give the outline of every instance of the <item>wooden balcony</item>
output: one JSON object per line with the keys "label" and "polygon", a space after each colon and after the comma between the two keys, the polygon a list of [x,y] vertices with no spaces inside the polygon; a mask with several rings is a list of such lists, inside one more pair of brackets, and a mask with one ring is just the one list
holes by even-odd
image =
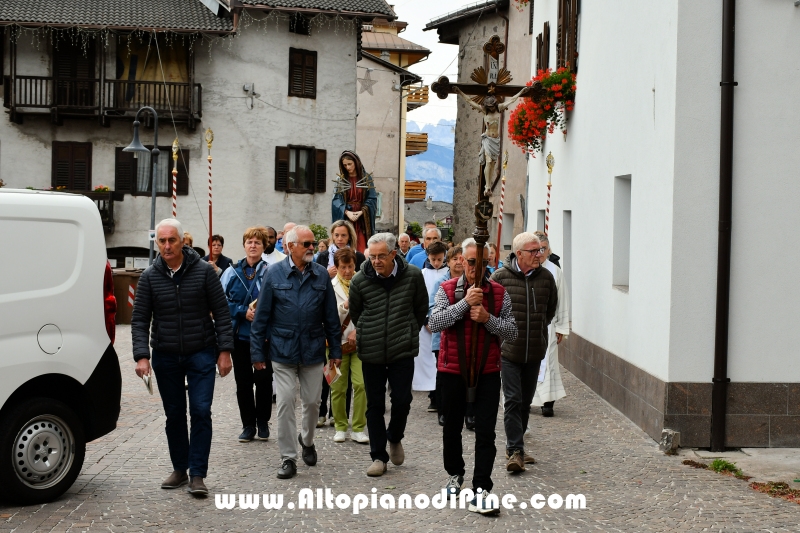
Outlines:
{"label": "wooden balcony", "polygon": [[416,133],[406,132],[406,156],[413,156],[427,151],[427,146],[428,142],[427,133]]}
{"label": "wooden balcony", "polygon": [[108,80],[81,78],[62,78],[39,76],[18,76],[4,76],[4,106],[9,109],[12,121],[22,123],[24,114],[50,113],[55,124],[61,124],[64,117],[97,117],[104,126],[113,118],[131,118],[142,106],[151,106],[158,112],[160,117],[173,120],[178,123],[188,123],[191,129],[202,116],[202,88],[200,84],[146,81]]}
{"label": "wooden balcony", "polygon": [[428,103],[429,95],[429,86],[423,86],[419,87],[408,87],[407,105],[407,109],[410,110],[416,109],[423,106]]}
{"label": "wooden balcony", "polygon": [[427,181],[405,181],[405,203],[412,203],[426,200],[427,188]]}

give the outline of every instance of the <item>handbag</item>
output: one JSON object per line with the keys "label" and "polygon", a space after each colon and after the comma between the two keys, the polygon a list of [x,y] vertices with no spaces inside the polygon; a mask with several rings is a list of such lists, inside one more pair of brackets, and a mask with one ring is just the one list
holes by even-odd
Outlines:
{"label": "handbag", "polygon": [[[352,346],[348,343],[344,342],[346,343],[342,343],[341,348],[342,354],[344,355],[356,352],[357,350],[357,346]],[[349,325],[351,320],[350,314],[348,313],[341,327],[341,331],[343,335]]]}

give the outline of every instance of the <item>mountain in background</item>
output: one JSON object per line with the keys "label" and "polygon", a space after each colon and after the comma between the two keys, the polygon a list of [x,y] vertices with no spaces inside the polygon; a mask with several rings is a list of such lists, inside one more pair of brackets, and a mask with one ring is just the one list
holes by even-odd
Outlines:
{"label": "mountain in background", "polygon": [[427,181],[427,196],[432,196],[434,200],[452,203],[453,193],[454,128],[455,121],[440,120],[437,125],[425,124],[422,129],[413,120],[407,123],[407,132],[423,132],[428,134],[428,150],[422,154],[406,157],[406,181]]}

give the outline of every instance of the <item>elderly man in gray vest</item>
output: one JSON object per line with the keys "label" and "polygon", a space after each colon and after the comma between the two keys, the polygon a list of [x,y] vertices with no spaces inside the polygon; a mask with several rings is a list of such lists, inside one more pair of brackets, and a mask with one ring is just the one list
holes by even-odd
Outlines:
{"label": "elderly man in gray vest", "polygon": [[513,250],[505,264],[492,275],[491,279],[502,285],[511,297],[513,313],[519,333],[518,337],[512,342],[504,342],[501,348],[502,364],[501,375],[504,398],[504,425],[506,433],[507,471],[520,472],[526,469],[525,464],[535,464],[535,458],[526,454],[523,439],[529,416],[531,402],[535,393],[540,365],[545,355],[548,344],[548,327],[556,312],[558,296],[556,284],[552,274],[541,265],[546,250],[534,233],[523,232],[515,237],[512,244]]}

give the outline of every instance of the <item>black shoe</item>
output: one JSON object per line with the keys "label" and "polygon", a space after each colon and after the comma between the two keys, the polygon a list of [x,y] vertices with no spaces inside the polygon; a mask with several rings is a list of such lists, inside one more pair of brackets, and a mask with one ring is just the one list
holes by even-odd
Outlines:
{"label": "black shoe", "polygon": [[554,401],[552,402],[545,402],[543,406],[541,408],[543,417],[553,417],[554,415],[553,404],[554,406]]}
{"label": "black shoe", "polygon": [[243,432],[239,435],[238,440],[243,443],[246,442],[250,442],[254,439],[256,435],[256,431],[255,427],[249,426],[243,427]]}
{"label": "black shoe", "polygon": [[476,425],[474,416],[466,416],[465,419],[465,425],[467,430],[474,431],[475,429],[475,425]]}
{"label": "black shoe", "polygon": [[445,415],[441,414],[439,415],[438,416],[438,424],[443,427],[445,424]]}
{"label": "black shoe", "polygon": [[437,412],[438,410],[437,406],[436,405],[432,400],[427,408],[427,412]]}
{"label": "black shoe", "polygon": [[270,432],[268,424],[259,424],[258,428],[257,437],[258,440],[264,440],[264,441],[268,440],[270,436]]}
{"label": "black shoe", "polygon": [[289,459],[283,461],[281,466],[277,472],[277,478],[282,479],[289,479],[295,476],[297,472],[297,469],[295,463]]}
{"label": "black shoe", "polygon": [[301,434],[298,435],[298,440],[302,448],[302,458],[305,464],[309,466],[314,466],[317,462],[317,455],[315,445],[307,446],[304,445]]}

